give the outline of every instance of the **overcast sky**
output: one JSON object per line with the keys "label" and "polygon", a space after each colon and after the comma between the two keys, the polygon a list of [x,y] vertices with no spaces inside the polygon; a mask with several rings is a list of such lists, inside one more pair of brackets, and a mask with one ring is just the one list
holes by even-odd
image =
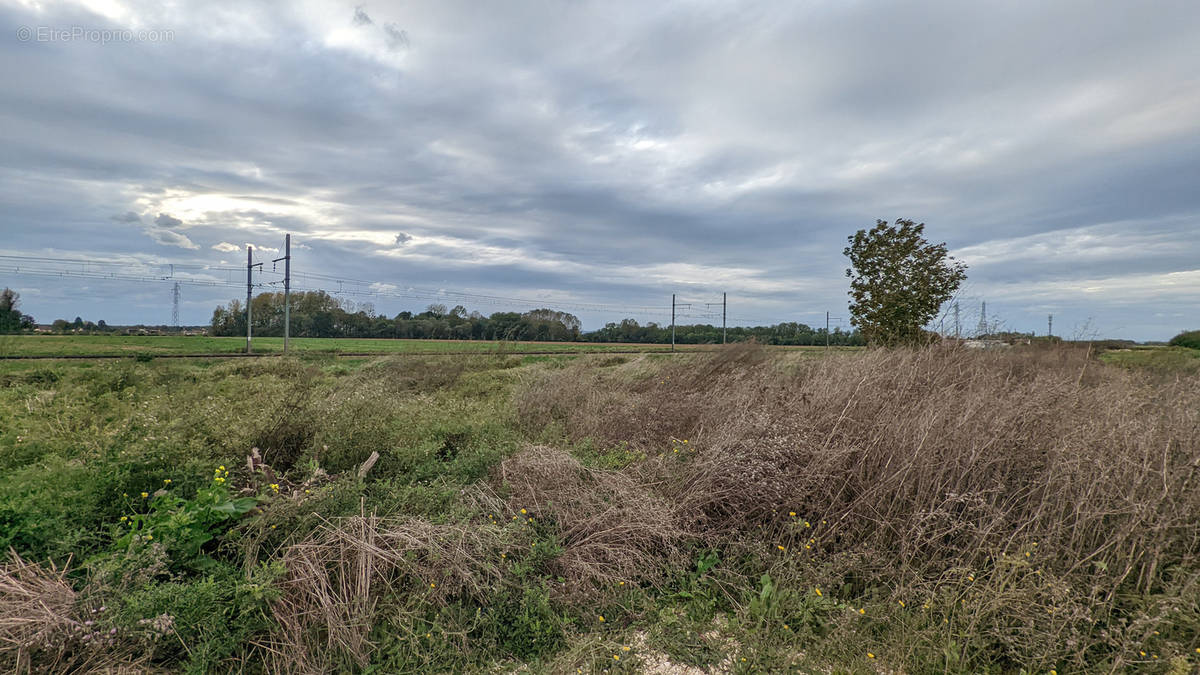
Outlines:
{"label": "overcast sky", "polygon": [[[845,237],[882,219],[913,218],[971,266],[961,305],[964,324],[977,321],[979,302],[1008,329],[1043,332],[1052,312],[1056,334],[1161,339],[1200,325],[1200,2],[1174,2],[674,2],[193,2],[0,2],[0,254],[107,260],[131,265],[88,268],[127,275],[160,274],[172,262],[180,279],[239,283],[239,273],[185,266],[244,267],[246,243],[273,259],[290,231],[296,271],[374,282],[376,291],[420,296],[438,290],[533,300],[579,313],[588,329],[625,316],[666,321],[673,291],[697,313],[729,292],[731,323],[824,322],[824,311],[846,317]],[[42,322],[77,316],[114,323],[169,323],[172,285],[12,274],[12,260],[0,259],[0,283],[20,291],[24,310]],[[243,295],[245,287],[182,285],[181,322],[207,323],[216,304]],[[388,315],[425,306],[429,298],[354,296]],[[527,308],[508,301],[462,301],[481,312]],[[296,285],[337,290],[338,282],[309,277]],[[130,30],[106,38],[90,30]]]}

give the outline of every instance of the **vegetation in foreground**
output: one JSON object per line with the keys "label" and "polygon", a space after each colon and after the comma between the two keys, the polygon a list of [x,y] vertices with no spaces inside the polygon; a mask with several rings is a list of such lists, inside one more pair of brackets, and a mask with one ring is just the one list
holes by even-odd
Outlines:
{"label": "vegetation in foreground", "polygon": [[7,671],[63,672],[126,666],[176,672],[390,672],[530,670],[534,672],[827,671],[982,672],[1121,670],[1185,673],[1200,663],[1200,387],[1194,375],[1111,367],[1078,350],[879,351],[809,360],[738,345],[716,355],[543,357],[509,355],[463,359],[284,359],[220,362],[5,363],[0,370],[0,544],[12,552],[0,575],[0,665]]}

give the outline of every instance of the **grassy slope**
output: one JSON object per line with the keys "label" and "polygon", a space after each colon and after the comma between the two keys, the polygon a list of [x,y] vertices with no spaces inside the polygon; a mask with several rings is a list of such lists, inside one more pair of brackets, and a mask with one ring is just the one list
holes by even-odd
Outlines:
{"label": "grassy slope", "polygon": [[[529,667],[535,672],[635,672],[661,661],[740,672],[838,668],[844,671],[974,672],[1022,667],[1044,672],[1073,652],[1115,667],[1164,672],[1200,661],[1196,600],[1180,601],[1177,589],[1196,568],[1180,568],[1166,533],[1136,540],[1173,565],[1152,588],[1117,583],[1117,604],[1095,604],[1087,589],[1109,579],[1099,567],[1071,577],[1072,541],[1013,534],[1012,563],[940,549],[949,559],[916,566],[888,548],[921,521],[900,511],[914,496],[903,481],[928,482],[953,471],[973,439],[1001,438],[1000,448],[1023,448],[1066,416],[1092,414],[1063,397],[1128,396],[1120,376],[1105,371],[1089,384],[1074,361],[1021,365],[1010,355],[968,355],[944,373],[958,388],[972,371],[971,396],[984,396],[1027,378],[1031,390],[1010,390],[1006,404],[1032,406],[998,418],[954,390],[926,405],[928,363],[876,354],[822,365],[790,359],[772,369],[754,361],[691,365],[653,356],[519,357],[238,361],[32,362],[0,364],[0,543],[35,561],[71,562],[71,584],[83,594],[61,612],[81,611],[111,643],[97,650],[66,630],[38,658],[91,658],[100,664],[145,660],[170,670],[217,672],[291,659],[332,671],[361,668],[360,654],[381,672]],[[875,423],[888,426],[888,443],[918,442],[945,453],[919,469],[903,448],[894,466],[860,467],[822,480],[880,496],[864,525],[896,509],[892,528],[852,545],[866,531],[835,520],[806,476],[781,475],[768,494],[795,488],[808,497],[764,498],[753,487],[812,433],[816,445],[868,443]],[[216,466],[228,467],[230,484],[263,496],[263,512],[246,516],[194,555],[181,550],[178,525],[159,524],[157,541],[115,547],[129,516],[150,511],[141,494],[163,488],[186,499],[211,488]],[[1117,437],[1076,426],[1082,438],[1129,444],[1156,403],[1153,397],[1130,408]],[[746,502],[730,512],[695,505],[713,478],[729,478]],[[662,519],[682,506],[709,513],[702,534],[689,533],[689,517]],[[261,447],[275,473],[268,476],[243,467],[249,447]],[[975,415],[921,440],[956,404]],[[953,510],[924,513],[932,530],[952,527],[966,500]],[[364,650],[352,631],[330,635],[329,626],[364,624],[374,648]],[[916,388],[873,396],[857,387],[898,387],[909,376]],[[355,610],[365,574],[377,607]],[[992,466],[1024,468],[1031,460],[997,461],[979,470],[984,485]],[[355,471],[374,449],[382,456],[362,480]],[[1124,533],[1122,504],[1114,499],[1108,521]],[[1064,372],[1063,379],[1033,382],[1040,368]],[[531,441],[569,450],[521,452]],[[173,618],[167,631],[149,627],[164,614]],[[336,576],[336,559],[361,572]],[[332,607],[312,599],[350,593]],[[391,562],[365,551],[403,551]],[[1135,473],[1122,469],[1120,484],[1134,484]],[[365,513],[387,519],[338,521]],[[1188,523],[1197,513],[1165,514]],[[957,491],[974,489],[963,474]],[[1020,561],[1038,555],[1038,570]],[[904,555],[926,556],[928,544]]]}

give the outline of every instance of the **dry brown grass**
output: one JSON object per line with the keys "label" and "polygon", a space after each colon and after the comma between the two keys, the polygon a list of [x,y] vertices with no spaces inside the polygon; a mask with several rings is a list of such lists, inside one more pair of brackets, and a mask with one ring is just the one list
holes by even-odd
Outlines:
{"label": "dry brown grass", "polygon": [[83,626],[77,615],[77,594],[64,577],[65,571],[52,566],[48,568],[28,562],[10,550],[8,562],[0,567],[0,662],[28,665],[30,651],[52,650]]}
{"label": "dry brown grass", "polygon": [[627,473],[586,468],[576,459],[563,451],[544,447],[533,447],[503,462],[498,476],[510,491],[508,502],[511,512],[520,513],[524,508],[534,518],[551,519],[557,527],[564,552],[556,559],[557,573],[567,580],[561,596],[581,599],[600,589],[611,589],[621,582],[637,581],[655,586],[664,578],[663,565],[679,564],[680,547],[689,537],[679,508]]}
{"label": "dry brown grass", "polygon": [[85,616],[87,611],[79,595],[66,579],[66,569],[29,562],[10,549],[8,560],[0,568],[0,668],[12,673],[121,673],[148,672],[129,645],[115,643],[107,634],[94,630]]}
{"label": "dry brown grass", "polygon": [[[545,424],[555,415],[574,438],[594,437],[608,443],[628,442],[659,457],[636,471],[660,473],[659,492],[700,519],[709,534],[778,519],[789,510],[828,521],[839,542],[892,550],[905,562],[955,559],[1041,537],[1043,546],[1085,559],[1126,560],[1142,587],[1150,583],[1163,556],[1196,553],[1199,532],[1200,388],[1194,379],[1153,387],[1133,373],[1103,366],[1072,350],[990,355],[949,349],[908,352],[879,352],[794,363],[753,359],[742,351],[670,367],[654,376],[628,381],[578,370],[562,370],[523,392],[517,404],[528,423]],[[682,465],[663,453],[672,437],[690,439],[697,450],[693,460]],[[568,412],[555,407],[565,399],[575,405]],[[1137,563],[1127,560],[1130,547],[1139,552]]]}
{"label": "dry brown grass", "polygon": [[[623,366],[599,372],[573,367],[545,375],[518,394],[517,408],[528,429],[555,423],[575,440],[590,438],[610,447],[626,442],[651,458],[625,470],[623,481],[654,487],[648,499],[662,500],[683,517],[670,520],[662,535],[684,532],[717,546],[740,540],[752,546],[764,537],[800,545],[788,513],[811,522],[822,560],[844,562],[848,581],[928,591],[949,578],[973,570],[997,570],[1016,557],[1064,585],[1063,593],[1041,592],[1016,611],[992,601],[974,629],[1028,658],[1049,635],[1091,645],[1103,625],[1108,643],[1119,644],[1164,607],[1127,612],[1131,597],[1161,594],[1169,600],[1195,591],[1200,563],[1200,386],[1197,378],[1155,379],[1100,364],[1079,348],[992,353],[936,348],[917,351],[879,351],[817,359],[770,359],[742,346],[711,357],[694,357],[646,375]],[[579,472],[567,465],[538,480],[546,491]],[[689,439],[693,451],[683,460],[670,449],[670,438]],[[1195,612],[1193,603],[1169,611]]]}
{"label": "dry brown grass", "polygon": [[484,598],[489,591],[505,583],[497,563],[500,554],[514,552],[496,528],[460,524],[440,525],[417,519],[382,519],[371,515],[333,520],[305,540],[286,548],[281,558],[288,572],[281,584],[282,595],[272,604],[279,628],[261,648],[271,662],[273,672],[333,672],[344,656],[365,668],[374,647],[368,636],[377,621],[377,604],[390,594],[420,594],[431,604],[444,603],[450,597]]}

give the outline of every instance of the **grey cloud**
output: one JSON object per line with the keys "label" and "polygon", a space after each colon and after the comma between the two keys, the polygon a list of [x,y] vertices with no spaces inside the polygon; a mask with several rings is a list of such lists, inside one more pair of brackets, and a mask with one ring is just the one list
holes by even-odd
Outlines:
{"label": "grey cloud", "polygon": [[128,211],[123,214],[111,216],[113,221],[124,223],[137,223],[141,222],[140,216],[136,213],[132,211]]}
{"label": "grey cloud", "polygon": [[[990,259],[971,268],[972,294],[994,298],[1015,329],[1042,327],[1046,293],[1064,293],[1063,281],[1194,269],[1200,235],[1200,95],[1199,7],[1181,0],[1134,10],[1080,2],[1000,7],[931,0],[896,7],[842,3],[798,7],[749,3],[683,7],[601,3],[484,5],[450,0],[372,12],[356,6],[347,32],[345,6],[328,17],[313,7],[274,8],[245,3],[185,6],[134,3],[146,24],[176,27],[173,44],[57,45],[0,41],[0,195],[8,206],[0,221],[8,246],[133,254],[165,243],[180,261],[215,262],[225,241],[275,243],[293,232],[296,268],[392,283],[516,295],[548,288],[613,305],[656,304],[677,288],[717,290],[712,275],[687,271],[635,280],[624,272],[677,263],[684,270],[751,269],[795,292],[728,287],[743,316],[788,320],[846,307],[841,249],[846,235],[881,218],[911,217],[927,223],[929,235],[958,249],[1012,250],[1035,244],[1039,254]],[[1135,337],[1162,337],[1177,328],[1178,301],[1130,309],[1115,298],[1065,299],[1055,312]],[[0,6],[0,30],[46,23],[69,25],[97,20],[79,8],[49,7],[42,13]],[[1082,229],[1111,238],[1104,255],[1052,245]],[[155,224],[111,234],[113,213],[157,213]],[[466,245],[513,252],[474,262]],[[590,325],[620,316],[585,316]],[[1009,298],[1015,287],[1030,301]]]}
{"label": "grey cloud", "polygon": [[174,228],[183,225],[183,221],[168,214],[164,213],[159,213],[154,221],[155,225],[162,228]]}
{"label": "grey cloud", "polygon": [[152,240],[159,244],[166,246],[170,246],[194,250],[200,248],[186,236],[182,234],[168,230],[160,230],[150,229],[145,232]]}
{"label": "grey cloud", "polygon": [[409,47],[409,39],[407,33],[394,23],[386,23],[383,28],[388,48],[393,51],[403,49]]}

